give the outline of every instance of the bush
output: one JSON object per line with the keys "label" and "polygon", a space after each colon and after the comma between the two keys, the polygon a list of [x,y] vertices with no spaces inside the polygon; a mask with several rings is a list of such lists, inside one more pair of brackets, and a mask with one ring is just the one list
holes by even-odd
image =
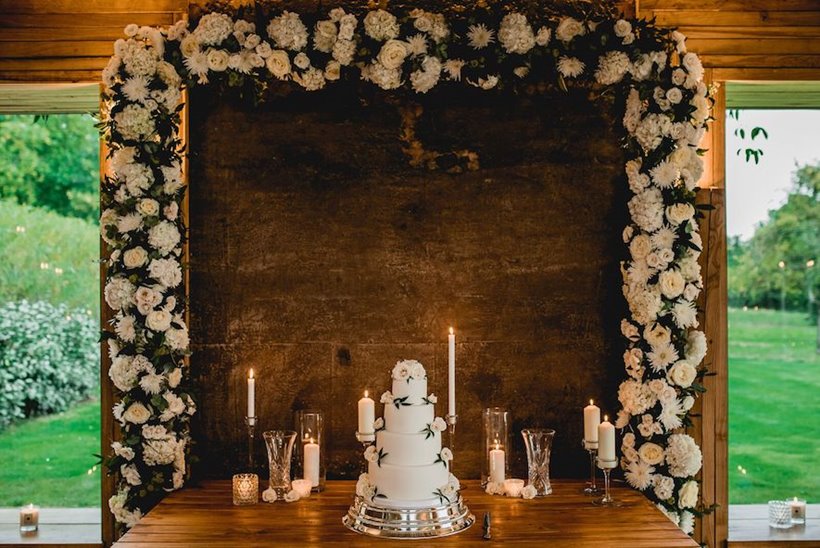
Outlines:
{"label": "bush", "polygon": [[63,217],[55,213],[29,206],[22,206],[7,200],[0,200],[0,270],[0,303],[8,301],[44,301],[90,310],[97,317],[99,308],[99,235],[97,224],[79,219]]}
{"label": "bush", "polygon": [[84,311],[44,302],[10,302],[0,306],[0,429],[16,419],[63,411],[73,404],[97,393],[99,382],[99,347],[97,343],[99,328],[96,320]]}

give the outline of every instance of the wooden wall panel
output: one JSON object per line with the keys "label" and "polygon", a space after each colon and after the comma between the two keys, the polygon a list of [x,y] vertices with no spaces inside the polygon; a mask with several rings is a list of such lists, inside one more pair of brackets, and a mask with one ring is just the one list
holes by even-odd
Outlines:
{"label": "wooden wall panel", "polygon": [[113,42],[122,36],[122,29],[129,23],[155,26],[168,25],[187,15],[187,0],[0,0],[0,82],[99,82],[100,72],[113,52]]}

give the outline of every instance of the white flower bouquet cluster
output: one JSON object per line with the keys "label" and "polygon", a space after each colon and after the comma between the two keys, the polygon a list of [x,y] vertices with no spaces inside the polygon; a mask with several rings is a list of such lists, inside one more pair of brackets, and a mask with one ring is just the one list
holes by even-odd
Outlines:
{"label": "white flower bouquet cluster", "polygon": [[[690,531],[698,501],[695,475],[700,467],[700,451],[690,437],[680,432],[702,387],[698,382],[706,346],[704,333],[697,331],[696,299],[702,287],[698,258],[701,248],[694,194],[704,168],[699,147],[711,105],[698,56],[686,51],[684,35],[655,27],[651,22],[613,18],[604,12],[555,14],[506,11],[500,3],[453,16],[420,10],[397,14],[378,8],[351,14],[338,7],[321,16],[279,11],[264,26],[212,12],[194,23],[183,21],[162,30],[129,24],[103,74],[108,110],[101,127],[111,151],[103,192],[102,237],[110,248],[104,301],[116,312],[108,336],[112,365],[109,373],[120,397],[113,414],[123,427],[123,440],[107,462],[120,475],[119,492],[108,502],[118,521],[130,527],[167,490],[180,487],[185,475],[185,451],[189,444],[189,419],[196,407],[184,388],[183,369],[189,342],[184,306],[182,250],[186,228],[179,213],[184,191],[179,135],[181,91],[186,86],[211,84],[220,89],[250,89],[259,94],[271,82],[290,82],[307,91],[317,91],[336,81],[365,82],[395,93],[426,94],[445,84],[488,90],[523,87],[536,91],[543,84],[615,87],[622,99],[629,160],[625,169],[632,196],[628,204],[631,221],[622,234],[630,256],[623,264],[623,291],[631,315],[620,326],[629,346],[623,357],[628,378],[620,387],[618,426],[625,430],[622,463],[630,483],[656,501],[671,518]],[[425,372],[411,362],[400,362],[392,372],[395,379],[424,378]],[[395,400],[386,392],[383,403]]]}

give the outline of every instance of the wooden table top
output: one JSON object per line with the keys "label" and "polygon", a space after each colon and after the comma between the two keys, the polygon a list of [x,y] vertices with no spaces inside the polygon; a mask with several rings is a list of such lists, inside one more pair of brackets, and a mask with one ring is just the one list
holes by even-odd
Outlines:
{"label": "wooden table top", "polygon": [[[350,531],[342,525],[342,519],[354,497],[354,481],[328,481],[326,491],[291,504],[281,502],[238,507],[232,505],[230,480],[204,482],[170,494],[115,545],[124,548],[133,548],[138,545],[231,547],[249,546],[413,546],[413,541],[377,539]],[[486,495],[475,480],[463,481],[462,496],[476,518],[476,524],[459,534],[439,539],[416,541],[416,546],[497,546],[520,545],[583,548],[599,547],[666,548],[698,546],[638,492],[623,486],[614,487],[613,496],[624,503],[622,507],[598,507],[591,504],[592,498],[582,494],[583,482],[574,480],[553,480],[553,494],[547,497],[527,500]],[[482,540],[482,523],[485,512],[491,512],[493,541]]]}

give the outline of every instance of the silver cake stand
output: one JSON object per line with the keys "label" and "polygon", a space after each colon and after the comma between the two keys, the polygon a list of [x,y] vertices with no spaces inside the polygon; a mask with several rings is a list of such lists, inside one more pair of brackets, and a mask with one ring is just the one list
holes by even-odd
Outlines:
{"label": "silver cake stand", "polygon": [[344,526],[359,533],[376,537],[399,539],[428,539],[453,535],[469,528],[476,519],[464,503],[460,496],[452,503],[432,507],[416,508],[385,507],[356,496],[347,514],[342,519]]}

